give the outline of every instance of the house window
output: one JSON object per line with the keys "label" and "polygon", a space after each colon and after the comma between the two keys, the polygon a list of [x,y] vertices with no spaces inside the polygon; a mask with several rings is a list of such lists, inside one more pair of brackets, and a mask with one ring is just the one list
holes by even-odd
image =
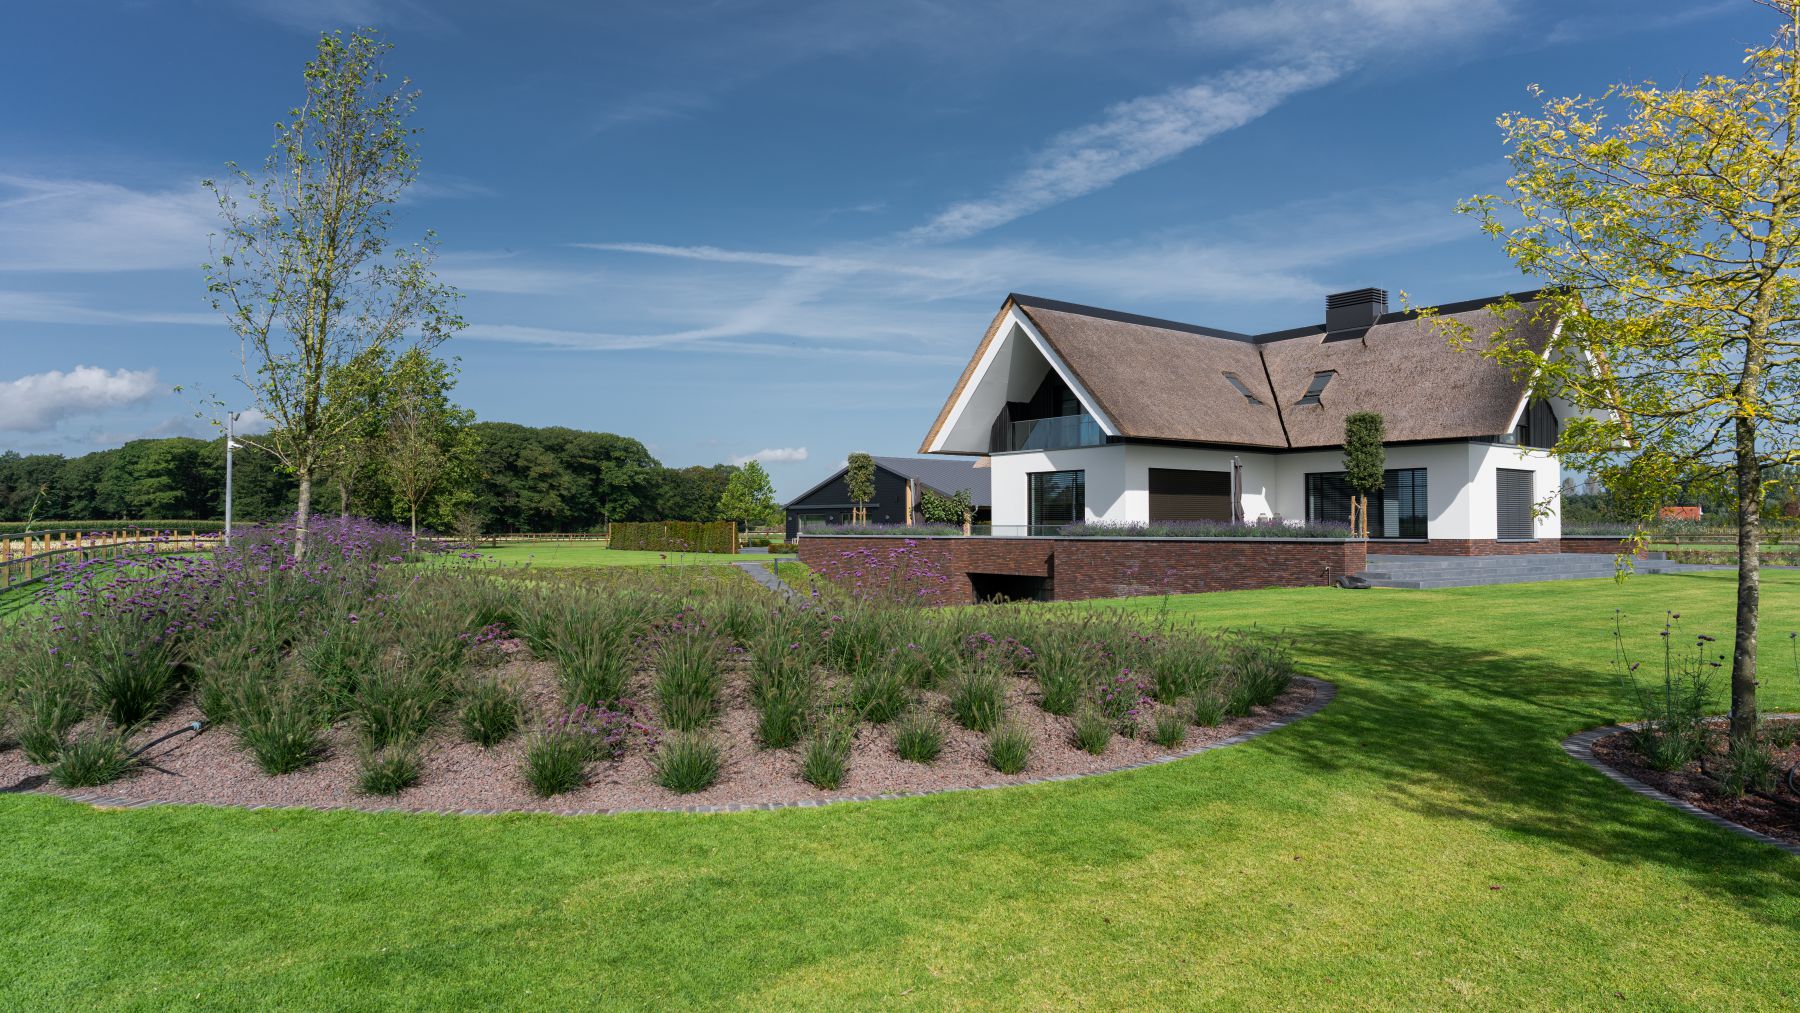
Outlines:
{"label": "house window", "polygon": [[1528,470],[1496,469],[1496,534],[1500,540],[1531,540],[1535,536],[1533,510],[1534,473]]}
{"label": "house window", "polygon": [[1515,443],[1522,447],[1549,449],[1555,447],[1559,434],[1559,422],[1551,405],[1545,399],[1537,398],[1531,400],[1522,414],[1515,432]]}
{"label": "house window", "polygon": [[1222,374],[1238,393],[1244,397],[1249,405],[1260,406],[1264,403],[1254,395],[1237,374],[1227,371]]}
{"label": "house window", "polygon": [[1085,521],[1085,471],[1075,471],[1028,473],[1028,519],[1032,534],[1051,532],[1062,525]]}
{"label": "house window", "polygon": [[1154,522],[1169,521],[1232,521],[1231,498],[1231,473],[1222,471],[1213,471],[1149,468],[1148,473],[1149,519]]}
{"label": "house window", "polygon": [[1335,375],[1335,371],[1321,371],[1316,373],[1308,388],[1300,400],[1296,402],[1296,406],[1317,405],[1321,404],[1321,396],[1326,387]]}
{"label": "house window", "polygon": [[[1383,493],[1369,500],[1369,529],[1371,538],[1426,538],[1428,518],[1427,469],[1386,469]],[[1351,495],[1343,472],[1309,473],[1306,477],[1307,519],[1309,523],[1332,522],[1349,522]]]}

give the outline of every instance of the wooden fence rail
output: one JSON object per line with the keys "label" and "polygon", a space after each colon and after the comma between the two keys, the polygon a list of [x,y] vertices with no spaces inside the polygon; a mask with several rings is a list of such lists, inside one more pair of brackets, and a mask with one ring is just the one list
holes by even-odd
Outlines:
{"label": "wooden fence rail", "polygon": [[0,591],[48,577],[67,556],[74,555],[79,561],[139,554],[148,555],[164,552],[194,552],[212,548],[221,538],[220,534],[191,531],[148,531],[133,529],[91,533],[60,531],[32,531],[0,536]]}

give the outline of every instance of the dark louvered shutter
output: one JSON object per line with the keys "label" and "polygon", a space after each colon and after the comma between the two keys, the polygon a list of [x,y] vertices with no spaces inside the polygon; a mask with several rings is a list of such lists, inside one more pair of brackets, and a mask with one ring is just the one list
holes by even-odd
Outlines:
{"label": "dark louvered shutter", "polygon": [[1530,539],[1534,537],[1532,509],[1533,503],[1533,472],[1527,470],[1497,469],[1497,536],[1501,539]]}

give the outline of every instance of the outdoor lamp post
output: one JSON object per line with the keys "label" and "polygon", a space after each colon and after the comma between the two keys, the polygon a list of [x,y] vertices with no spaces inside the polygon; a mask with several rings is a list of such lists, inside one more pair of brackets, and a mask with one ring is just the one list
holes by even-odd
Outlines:
{"label": "outdoor lamp post", "polygon": [[225,548],[231,547],[233,506],[233,451],[241,446],[235,441],[235,424],[241,416],[241,412],[229,412],[228,416],[227,429],[227,440],[225,446],[224,541]]}

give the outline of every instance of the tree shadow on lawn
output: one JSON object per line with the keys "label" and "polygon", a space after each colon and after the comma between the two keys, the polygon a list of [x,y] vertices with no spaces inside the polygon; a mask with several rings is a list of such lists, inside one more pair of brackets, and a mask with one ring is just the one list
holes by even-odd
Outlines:
{"label": "tree shadow on lawn", "polygon": [[1372,773],[1404,807],[1425,816],[1478,822],[1625,865],[1652,862],[1680,871],[1695,887],[1728,894],[1769,919],[1792,925],[1767,907],[1772,900],[1800,889],[1800,865],[1792,857],[1635,794],[1568,756],[1559,743],[1571,733],[1619,720],[1629,711],[1621,691],[1593,663],[1504,654],[1427,640],[1327,627],[1292,627],[1311,656],[1335,659],[1322,675],[1339,681],[1339,695],[1323,712],[1264,740],[1267,747],[1325,774]]}

